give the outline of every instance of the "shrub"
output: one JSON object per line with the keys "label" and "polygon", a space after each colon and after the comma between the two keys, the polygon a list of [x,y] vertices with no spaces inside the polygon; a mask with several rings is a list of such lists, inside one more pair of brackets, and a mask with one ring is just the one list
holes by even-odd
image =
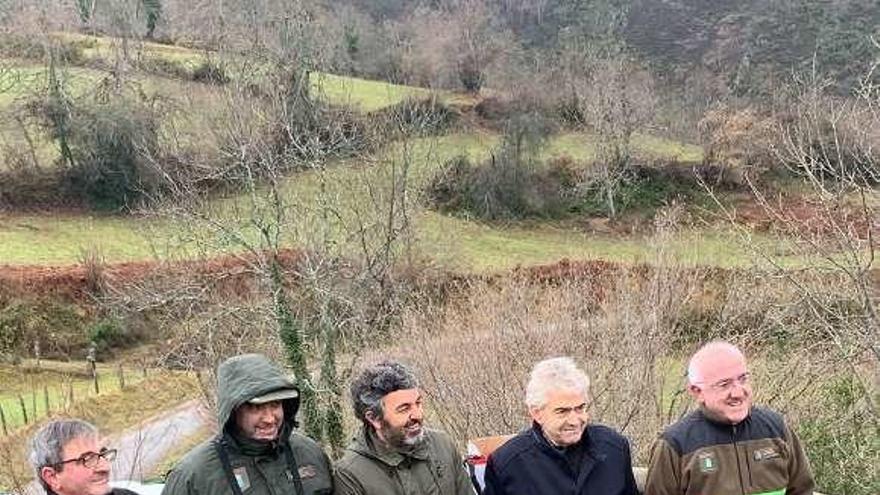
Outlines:
{"label": "shrub", "polygon": [[113,317],[107,317],[98,321],[91,326],[88,331],[88,340],[96,345],[96,349],[99,355],[106,355],[116,349],[126,348],[138,342],[139,336],[130,331],[125,325],[123,321]]}
{"label": "shrub", "polygon": [[87,343],[86,334],[84,330],[87,319],[77,307],[50,299],[36,300],[13,299],[0,306],[0,356],[16,358],[32,355],[33,343],[39,339],[42,357],[70,358],[86,347]]}
{"label": "shrub", "polygon": [[788,104],[791,113],[780,119],[781,137],[776,159],[797,176],[807,177],[818,182],[833,182],[872,186],[880,183],[880,154],[877,150],[880,145],[880,135],[877,131],[880,120],[876,108],[876,95],[869,90],[867,94],[858,98],[838,98],[825,95],[823,87],[805,86],[799,88],[793,102]]}
{"label": "shrub", "polygon": [[11,170],[0,171],[0,206],[16,208],[37,208],[71,206],[76,206],[78,202],[64,193],[64,180],[63,171],[56,169],[15,168]]}
{"label": "shrub", "polygon": [[[81,198],[95,209],[117,211],[133,206],[152,198],[160,191],[160,177],[150,165],[149,160],[158,154],[158,118],[152,109],[142,102],[114,96],[106,101],[87,101],[70,107],[66,129],[56,127],[53,138],[65,140],[70,152],[64,174],[64,186],[72,197]],[[50,107],[49,112],[57,112],[57,108]]]}
{"label": "shrub", "polygon": [[430,202],[441,211],[466,214],[485,220],[508,220],[532,217],[557,218],[569,212],[575,172],[565,166],[556,164],[537,168],[512,166],[507,155],[492,155],[487,163],[475,165],[465,156],[456,157],[446,163],[428,185],[427,192]]}
{"label": "shrub", "polygon": [[519,114],[508,120],[505,133],[501,143],[486,163],[473,166],[468,158],[460,156],[448,162],[435,176],[427,187],[428,198],[441,210],[462,212],[486,220],[518,219],[528,217],[557,217],[565,213],[571,186],[570,170],[563,172],[561,168],[548,167],[539,162],[538,156],[548,137],[555,129],[552,123],[535,113]]}
{"label": "shrub", "polygon": [[880,427],[872,418],[864,399],[870,392],[851,376],[832,379],[823,386],[822,403],[814,405],[813,411],[801,422],[799,431],[815,476],[819,483],[818,487],[823,493],[871,495],[880,484],[880,472],[877,468],[880,463]]}
{"label": "shrub", "polygon": [[165,57],[157,56],[144,55],[140,61],[139,68],[144,71],[174,78],[185,79],[194,79],[193,72],[185,63]]}
{"label": "shrub", "polygon": [[230,79],[224,67],[211,60],[203,60],[192,72],[192,80],[199,82],[211,84],[222,85],[229,83]]}
{"label": "shrub", "polygon": [[756,177],[774,165],[776,159],[772,154],[775,133],[775,122],[752,108],[738,110],[722,107],[708,111],[698,124],[702,143],[705,150],[704,166],[719,166],[719,172],[715,178],[716,185],[725,184],[740,186],[745,184],[746,176]]}
{"label": "shrub", "polygon": [[[638,212],[651,217],[657,209],[674,202],[707,207],[712,204],[707,195],[699,185],[690,170],[678,171],[681,167],[675,162],[659,166],[633,166],[623,177],[619,185],[614,191],[617,214]],[[607,216],[611,213],[608,208],[604,189],[600,180],[588,180],[581,194],[579,203],[573,206],[574,211],[593,216]]]}
{"label": "shrub", "polygon": [[51,43],[47,43],[39,37],[7,32],[0,36],[0,57],[7,58],[18,58],[39,60],[47,57],[47,47],[51,49],[58,62],[77,65],[85,62],[84,49],[89,47],[93,42],[88,40],[80,41],[68,41],[53,39]]}
{"label": "shrub", "polygon": [[459,116],[454,110],[434,96],[424,98],[408,98],[390,107],[380,110],[377,114],[378,118],[391,133],[412,136],[425,136],[439,134],[448,130],[457,122]]}

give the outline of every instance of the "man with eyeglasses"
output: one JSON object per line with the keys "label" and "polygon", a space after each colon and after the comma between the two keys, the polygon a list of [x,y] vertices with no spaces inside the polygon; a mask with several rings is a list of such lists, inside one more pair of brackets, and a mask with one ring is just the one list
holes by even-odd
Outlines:
{"label": "man with eyeglasses", "polygon": [[87,422],[75,419],[53,420],[42,427],[31,440],[29,457],[35,472],[36,478],[49,495],[136,495],[133,491],[109,487],[111,463],[116,458],[116,450],[108,448],[102,444],[96,427]]}
{"label": "man with eyeglasses", "polygon": [[666,429],[653,445],[645,493],[649,495],[804,495],[813,493],[814,483],[809,464],[798,438],[781,415],[770,410],[752,405],[752,386],[744,354],[735,346],[725,341],[715,341],[705,345],[691,357],[688,368],[688,392],[700,407]]}
{"label": "man with eyeglasses", "polygon": [[544,360],[534,366],[527,385],[525,400],[533,425],[511,439],[490,455],[486,466],[484,495],[586,495],[590,494],[613,495],[634,495],[638,493],[632,469],[629,443],[626,438],[609,427],[589,422],[588,404],[589,396],[589,379],[571,358],[561,357]]}

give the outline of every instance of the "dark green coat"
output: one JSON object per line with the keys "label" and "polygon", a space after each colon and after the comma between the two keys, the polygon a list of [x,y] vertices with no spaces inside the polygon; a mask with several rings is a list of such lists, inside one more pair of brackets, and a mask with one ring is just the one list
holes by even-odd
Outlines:
{"label": "dark green coat", "polygon": [[[216,447],[217,442],[223,441],[235,477],[243,495],[296,495],[294,477],[288,468],[286,446],[279,441],[257,453],[235,439],[233,411],[246,401],[272,391],[295,388],[292,382],[264,356],[251,354],[236,357],[223,363],[218,370],[218,424],[223,426],[218,436],[200,445],[187,454],[168,476],[162,495],[233,495],[233,491]],[[330,462],[318,443],[293,430],[299,399],[283,400],[284,422],[281,438],[288,438],[288,444],[293,454],[305,495],[333,494]]]}
{"label": "dark green coat", "polygon": [[347,448],[344,456],[335,465],[336,493],[343,495],[474,495],[474,489],[463,465],[462,459],[450,437],[443,432],[425,429],[426,440],[413,450],[405,453],[387,449],[376,438],[373,432],[363,429]]}

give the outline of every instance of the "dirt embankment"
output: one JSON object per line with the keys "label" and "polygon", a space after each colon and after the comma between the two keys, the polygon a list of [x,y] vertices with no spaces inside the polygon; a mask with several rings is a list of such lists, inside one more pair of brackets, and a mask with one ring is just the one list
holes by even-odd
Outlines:
{"label": "dirt embankment", "polygon": [[[76,303],[89,303],[102,288],[108,286],[120,286],[155,276],[160,276],[172,279],[176,277],[222,276],[224,286],[233,287],[252,277],[257,261],[254,256],[247,255],[237,256],[228,255],[210,259],[172,262],[141,261],[107,264],[91,267],[80,265],[57,266],[19,265],[0,265],[0,297],[44,297],[57,298]],[[293,267],[301,258],[303,253],[295,250],[285,250],[279,253],[278,259],[284,267]]]}

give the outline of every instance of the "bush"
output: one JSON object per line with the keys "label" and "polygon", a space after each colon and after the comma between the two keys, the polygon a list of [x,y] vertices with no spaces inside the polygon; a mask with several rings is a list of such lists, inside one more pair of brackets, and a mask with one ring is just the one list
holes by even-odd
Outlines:
{"label": "bush", "polygon": [[539,161],[538,156],[548,137],[555,129],[552,123],[535,113],[516,115],[508,120],[502,142],[486,164],[472,165],[468,158],[460,156],[448,162],[435,176],[427,188],[428,196],[435,206],[442,210],[462,212],[486,220],[518,219],[529,217],[559,217],[567,211],[569,198],[574,185],[572,168],[549,167]]}
{"label": "bush", "polygon": [[466,214],[485,220],[509,220],[533,217],[556,218],[566,215],[570,210],[575,172],[562,162],[554,162],[548,166],[532,167],[522,167],[511,164],[507,155],[494,155],[486,164],[473,165],[466,156],[458,156],[447,162],[429,183],[427,194],[431,203],[441,211]]}
{"label": "bush", "polygon": [[746,183],[746,176],[756,177],[773,166],[776,160],[772,153],[776,126],[774,120],[750,108],[736,110],[725,107],[710,110],[700,121],[698,127],[705,152],[704,166],[719,166],[719,172],[715,178],[716,185],[727,184],[741,186]]}
{"label": "bush", "polygon": [[45,357],[66,359],[72,357],[87,346],[86,334],[84,330],[87,319],[76,307],[50,299],[42,300],[31,300],[13,299],[0,306],[0,356],[13,359],[33,355],[33,346],[35,341],[40,340],[41,355]]}
{"label": "bush", "polygon": [[204,60],[192,71],[192,80],[199,82],[211,84],[222,85],[229,83],[230,79],[224,67],[211,60]]}
{"label": "bush", "polygon": [[35,208],[77,206],[79,202],[60,192],[64,190],[64,180],[63,171],[56,169],[49,170],[30,168],[15,168],[7,171],[0,171],[0,206],[15,208]]}
{"label": "bush", "polygon": [[90,41],[65,41],[53,39],[51,43],[46,43],[44,39],[34,36],[29,36],[12,33],[4,33],[0,38],[0,57],[7,58],[28,59],[39,60],[47,57],[47,47],[54,51],[54,55],[59,62],[69,64],[77,65],[85,62],[84,50],[94,43]]}
{"label": "bush", "polygon": [[[81,199],[97,210],[119,211],[151,199],[160,191],[160,177],[150,165],[149,160],[158,154],[158,119],[153,109],[141,102],[115,96],[105,101],[84,102],[70,107],[66,128],[55,127],[54,139],[65,139],[70,151],[69,157],[65,156],[64,186],[70,196]],[[49,112],[59,111],[51,106]]]}
{"label": "bush", "polygon": [[411,136],[420,136],[437,135],[450,129],[458,120],[458,114],[435,96],[424,98],[408,98],[390,107],[380,110],[376,115],[390,133]]}
{"label": "bush", "polygon": [[145,55],[140,61],[139,68],[144,71],[178,79],[194,79],[193,71],[183,62],[160,56],[149,56]]}
{"label": "bush", "polygon": [[309,100],[297,104],[280,116],[274,131],[274,143],[275,151],[284,163],[297,164],[323,157],[346,157],[369,149],[374,143],[372,131],[360,115],[348,108],[332,106],[320,100]]}
{"label": "bush", "polygon": [[125,326],[124,322],[116,318],[108,317],[98,321],[91,326],[88,331],[88,339],[96,345],[96,349],[99,355],[106,355],[116,349],[129,347],[139,341],[139,336],[134,334]]}
{"label": "bush", "polygon": [[880,428],[872,418],[864,399],[868,393],[853,376],[839,377],[823,386],[823,403],[815,405],[808,417],[801,421],[799,429],[802,442],[805,446],[815,476],[819,483],[818,489],[825,493],[855,495],[868,495],[876,493],[876,489],[880,484],[880,437]]}
{"label": "bush", "polygon": [[[617,214],[628,212],[636,212],[651,216],[660,208],[673,202],[680,202],[684,204],[711,207],[712,203],[707,195],[700,186],[689,168],[685,169],[673,162],[659,167],[641,166],[633,166],[623,178],[614,192]],[[601,181],[589,181],[581,193],[580,202],[572,207],[574,211],[592,216],[610,216],[604,190]]]}

